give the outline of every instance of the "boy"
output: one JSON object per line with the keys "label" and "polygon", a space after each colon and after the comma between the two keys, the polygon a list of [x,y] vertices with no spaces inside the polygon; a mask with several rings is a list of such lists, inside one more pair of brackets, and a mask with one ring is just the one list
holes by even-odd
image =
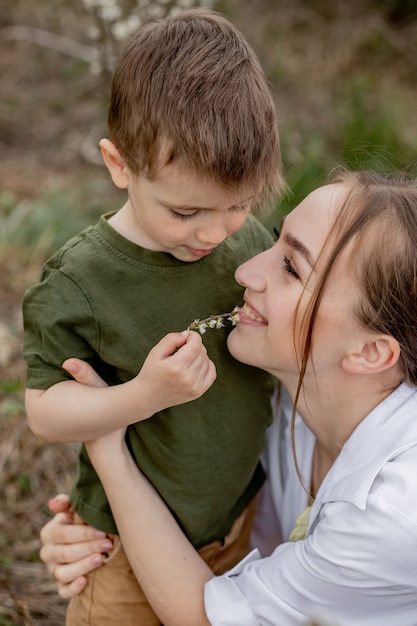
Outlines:
{"label": "boy", "polygon": [[[129,424],[127,437],[132,455],[172,509],[187,535],[219,574],[245,555],[251,520],[251,503],[264,478],[257,460],[263,447],[264,430],[271,420],[269,397],[273,386],[271,378],[259,370],[236,363],[226,350],[226,328],[205,334],[206,349],[217,369],[217,380],[203,397],[176,407],[182,400],[176,393],[176,374],[163,369],[165,356],[157,345],[150,356],[163,370],[157,381],[149,373],[147,353],[169,330],[186,328],[193,319],[231,310],[242,298],[242,290],[233,279],[235,267],[272,244],[269,234],[249,213],[252,207],[270,193],[283,189],[274,105],[259,61],[243,37],[227,20],[210,11],[192,10],[141,28],[123,50],[114,74],[108,120],[111,138],[100,141],[103,158],[115,185],[128,191],[128,200],[119,211],[102,217],[99,223],[70,240],[44,267],[41,282],[30,289],[24,299],[25,355],[28,365],[26,404],[29,423],[36,434],[54,442],[85,441]],[[160,621],[148,605],[132,573],[116,536],[115,546],[105,566],[93,573],[84,592],[71,601],[67,615],[67,626],[160,625]],[[86,453],[82,447],[71,499],[79,523],[85,522],[110,534],[118,534],[106,497]],[[111,387],[92,389],[76,382],[61,368],[64,359],[75,356],[90,362]],[[177,344],[191,350],[195,339],[180,335]]]}

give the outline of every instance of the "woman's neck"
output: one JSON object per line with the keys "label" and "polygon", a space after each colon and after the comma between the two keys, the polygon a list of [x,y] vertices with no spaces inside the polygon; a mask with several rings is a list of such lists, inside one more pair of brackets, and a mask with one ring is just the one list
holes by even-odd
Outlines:
{"label": "woman's neck", "polygon": [[[305,380],[297,401],[297,410],[317,440],[317,445],[321,468],[318,474],[323,477],[340,452],[344,444],[364,418],[398,386],[398,381],[382,379],[377,381],[375,378],[365,377],[340,376],[338,380],[336,376],[330,381],[311,381]],[[296,388],[287,387],[293,402],[295,398]]]}
{"label": "woman's neck", "polygon": [[320,445],[320,443],[316,441],[313,455],[311,476],[310,493],[311,498],[314,499],[321,485],[330,468],[333,464],[337,455],[335,456]]}

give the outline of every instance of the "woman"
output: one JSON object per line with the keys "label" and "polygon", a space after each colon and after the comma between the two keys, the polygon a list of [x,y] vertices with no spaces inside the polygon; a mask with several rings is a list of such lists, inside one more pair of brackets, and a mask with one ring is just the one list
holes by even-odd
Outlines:
{"label": "woman", "polygon": [[[318,610],[331,614],[346,626],[416,626],[417,618],[417,390],[417,183],[383,178],[375,174],[341,172],[331,183],[311,193],[284,221],[276,246],[239,267],[235,279],[246,288],[239,326],[229,335],[228,347],[234,358],[272,373],[283,383],[279,412],[270,430],[264,459],[269,478],[260,503],[256,533],[267,543],[267,533],[281,531],[283,540],[268,558],[253,552],[227,575],[216,577],[188,544],[163,502],[132,463],[121,431],[88,444],[89,453],[107,492],[130,562],[154,609],[166,626],[208,624],[246,626],[258,624],[285,626],[301,624]],[[61,517],[43,530],[44,558],[51,570],[66,559],[59,544],[67,535]],[[85,557],[81,564],[59,565],[63,582],[76,577],[87,562]],[[112,467],[105,462],[112,449]],[[86,544],[77,544],[81,557]]]}

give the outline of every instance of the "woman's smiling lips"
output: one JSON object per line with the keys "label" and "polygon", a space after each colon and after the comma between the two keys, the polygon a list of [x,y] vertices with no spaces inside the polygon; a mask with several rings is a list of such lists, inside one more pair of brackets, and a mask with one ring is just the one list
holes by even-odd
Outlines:
{"label": "woman's smiling lips", "polygon": [[240,320],[239,323],[245,323],[245,321],[256,322],[257,324],[268,325],[267,320],[257,311],[253,308],[246,302],[245,302],[243,306],[239,312],[239,316]]}

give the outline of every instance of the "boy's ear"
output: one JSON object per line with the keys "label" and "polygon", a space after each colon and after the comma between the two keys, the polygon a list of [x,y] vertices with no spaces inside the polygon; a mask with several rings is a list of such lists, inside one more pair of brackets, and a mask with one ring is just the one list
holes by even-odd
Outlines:
{"label": "boy's ear", "polygon": [[354,373],[371,374],[381,372],[388,369],[397,363],[400,355],[400,349],[398,341],[389,335],[380,335],[377,337],[369,338],[358,351],[353,351],[345,356],[342,361],[342,366],[344,370],[350,373]]}
{"label": "boy's ear", "polygon": [[115,145],[108,139],[102,139],[99,143],[100,148],[104,162],[111,176],[112,180],[116,187],[123,189],[127,188],[128,184],[128,168]]}

